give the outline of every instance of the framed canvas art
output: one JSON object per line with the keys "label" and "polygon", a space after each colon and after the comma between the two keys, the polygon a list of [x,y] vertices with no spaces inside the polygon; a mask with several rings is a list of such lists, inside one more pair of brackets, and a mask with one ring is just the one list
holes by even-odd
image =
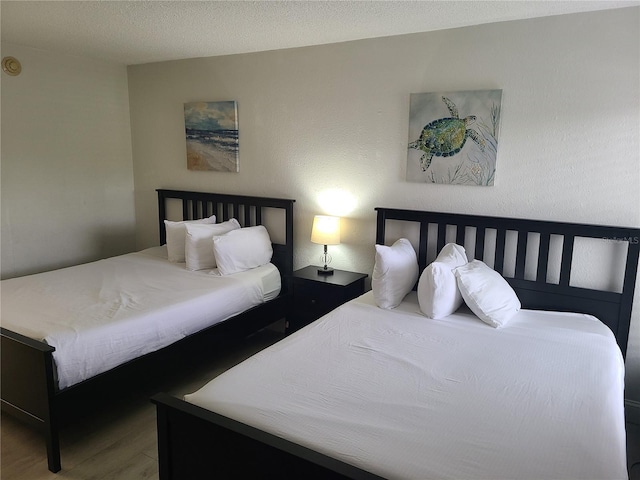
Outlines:
{"label": "framed canvas art", "polygon": [[197,102],[184,104],[187,162],[187,168],[191,170],[229,172],[239,172],[239,153],[237,107],[236,101],[222,101],[220,102]]}
{"label": "framed canvas art", "polygon": [[498,142],[502,90],[471,91],[411,94],[410,99],[409,140],[408,146],[406,179],[413,182],[489,186],[494,185]]}

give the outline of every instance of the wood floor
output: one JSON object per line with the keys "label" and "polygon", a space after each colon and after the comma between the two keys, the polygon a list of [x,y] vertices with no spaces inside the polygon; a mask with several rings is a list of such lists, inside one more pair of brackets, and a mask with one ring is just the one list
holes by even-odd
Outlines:
{"label": "wood floor", "polygon": [[[96,480],[112,479],[122,480],[157,479],[157,451],[155,417],[155,407],[147,399],[157,391],[164,391],[178,396],[195,391],[212,378],[256,352],[282,338],[281,327],[276,324],[276,328],[263,330],[246,340],[241,347],[214,355],[210,363],[203,365],[177,381],[173,379],[165,385],[157,386],[154,391],[141,389],[122,401],[81,422],[75,423],[63,429],[61,436],[63,470],[56,475],[48,471],[43,441],[39,434],[8,416],[2,414],[1,435],[0,479],[5,480],[51,480],[55,479]],[[627,423],[628,453],[631,480],[640,480],[640,425]]]}

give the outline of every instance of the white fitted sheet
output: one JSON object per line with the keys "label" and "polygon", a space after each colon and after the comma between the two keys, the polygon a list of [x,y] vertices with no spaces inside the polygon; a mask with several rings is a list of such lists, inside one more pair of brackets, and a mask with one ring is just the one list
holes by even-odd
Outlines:
{"label": "white fitted sheet", "polygon": [[277,296],[280,290],[280,273],[273,264],[229,276],[218,276],[215,271],[188,271],[183,264],[169,263],[164,246],[59,270],[1,281],[2,306],[1,315],[2,326],[18,333],[47,343],[57,349],[53,354],[58,380],[58,388],[63,389],[145,354],[155,351],[202,329],[222,321]]}
{"label": "white fitted sheet", "polygon": [[393,311],[375,307],[371,291],[227,371],[196,392],[185,397],[187,401],[293,441],[386,478],[401,479],[627,479],[623,398],[624,366],[621,353],[610,330],[591,315],[523,310],[503,328],[494,330],[464,308],[440,321],[421,316],[414,291]]}

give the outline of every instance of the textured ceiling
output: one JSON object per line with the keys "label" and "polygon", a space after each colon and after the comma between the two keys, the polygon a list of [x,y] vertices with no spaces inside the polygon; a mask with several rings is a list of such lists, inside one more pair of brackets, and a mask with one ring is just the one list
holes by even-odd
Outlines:
{"label": "textured ceiling", "polygon": [[0,7],[2,41],[74,55],[85,56],[129,65],[178,59],[252,52],[331,43],[360,39],[437,30],[487,23],[640,5],[640,1],[551,1],[399,1],[105,1],[13,1],[1,0]]}

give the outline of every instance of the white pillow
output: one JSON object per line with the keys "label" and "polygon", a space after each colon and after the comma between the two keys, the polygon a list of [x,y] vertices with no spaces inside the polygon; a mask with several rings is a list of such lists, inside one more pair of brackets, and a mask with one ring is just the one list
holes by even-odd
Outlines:
{"label": "white pillow", "polygon": [[412,289],[418,278],[419,270],[416,253],[408,239],[401,238],[391,246],[375,245],[376,252],[374,268],[372,278],[372,288],[375,301],[380,308],[389,309],[396,307]]}
{"label": "white pillow", "polygon": [[178,263],[181,262],[185,262],[185,241],[186,233],[185,224],[214,224],[216,221],[216,215],[209,216],[211,217],[198,220],[182,221],[174,221],[164,220],[166,232],[166,242],[169,261]]}
{"label": "white pillow", "polygon": [[188,224],[185,226],[186,230],[185,255],[186,259],[186,268],[193,271],[216,268],[216,263],[213,247],[213,240],[214,236],[223,235],[232,230],[242,228],[234,217],[228,221],[217,224]]}
{"label": "white pillow", "polygon": [[478,260],[474,260],[454,270],[463,299],[476,316],[488,324],[496,328],[503,326],[520,310],[521,304],[514,291],[505,279],[497,272]]}
{"label": "white pillow", "polygon": [[417,294],[420,310],[429,318],[437,319],[445,317],[453,313],[459,308],[463,301],[453,270],[457,267],[465,265],[468,261],[464,248],[454,243],[449,243],[444,246],[434,262],[427,266],[420,276],[417,289]]}
{"label": "white pillow", "polygon": [[231,231],[224,235],[214,237],[213,242],[213,248],[218,270],[221,275],[228,275],[258,267],[270,262],[273,254],[272,246],[269,234],[265,227],[261,225],[260,226],[248,227]]}

